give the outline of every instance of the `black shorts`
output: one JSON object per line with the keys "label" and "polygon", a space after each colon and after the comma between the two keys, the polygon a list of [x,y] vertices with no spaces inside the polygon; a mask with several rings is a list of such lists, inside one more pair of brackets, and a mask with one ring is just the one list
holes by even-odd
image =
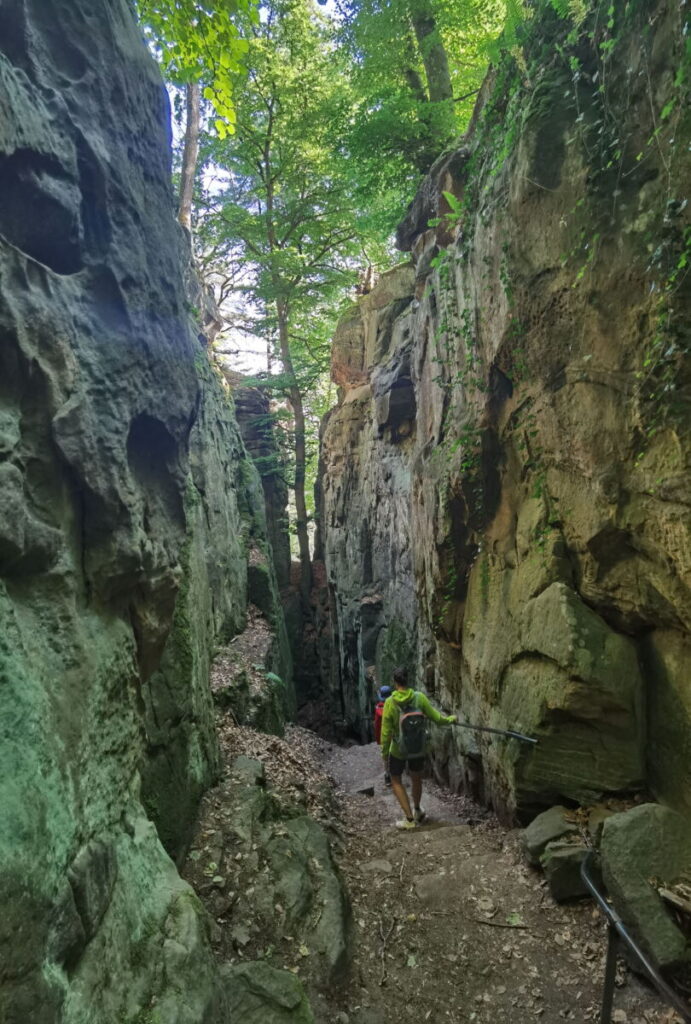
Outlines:
{"label": "black shorts", "polygon": [[425,769],[426,757],[422,756],[404,759],[400,759],[390,754],[388,760],[388,768],[390,775],[397,777],[402,776],[404,769],[407,765],[409,772],[420,773]]}

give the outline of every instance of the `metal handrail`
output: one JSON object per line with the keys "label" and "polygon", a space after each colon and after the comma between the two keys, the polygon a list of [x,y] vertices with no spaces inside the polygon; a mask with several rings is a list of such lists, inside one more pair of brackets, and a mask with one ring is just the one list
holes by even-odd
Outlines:
{"label": "metal handrail", "polygon": [[614,993],[618,944],[621,939],[641,965],[650,980],[659,992],[681,1017],[685,1024],[691,1024],[691,1009],[682,1002],[680,998],[663,978],[637,944],[616,912],[609,904],[590,873],[590,868],[596,858],[592,850],[587,853],[581,864],[581,876],[586,886],[608,920],[608,944],[601,1013],[600,1024],[610,1024]]}
{"label": "metal handrail", "polygon": [[496,728],[486,727],[471,724],[464,722],[456,721],[450,724],[473,731],[488,733],[514,738],[521,741],[533,744],[537,744],[538,740],[534,738],[513,730],[505,730]]}

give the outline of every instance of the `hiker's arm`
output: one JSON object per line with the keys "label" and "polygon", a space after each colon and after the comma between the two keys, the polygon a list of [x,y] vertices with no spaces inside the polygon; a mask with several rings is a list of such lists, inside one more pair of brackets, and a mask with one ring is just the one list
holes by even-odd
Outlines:
{"label": "hiker's arm", "polygon": [[436,724],[451,724],[456,721],[456,716],[452,715],[446,716],[433,707],[429,700],[424,694],[420,694],[421,711]]}
{"label": "hiker's arm", "polygon": [[382,757],[385,761],[388,758],[393,734],[393,720],[391,712],[385,702],[382,719],[381,738],[381,749]]}

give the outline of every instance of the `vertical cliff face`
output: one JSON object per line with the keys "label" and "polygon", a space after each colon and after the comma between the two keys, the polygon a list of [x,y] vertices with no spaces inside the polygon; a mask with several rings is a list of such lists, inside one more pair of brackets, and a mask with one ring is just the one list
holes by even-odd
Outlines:
{"label": "vertical cliff face", "polygon": [[617,4],[609,27],[587,22],[573,35],[555,18],[531,24],[525,67],[503,67],[484,86],[473,126],[461,149],[436,164],[399,230],[399,244],[414,260],[392,271],[343,321],[335,337],[333,374],[343,393],[324,430],[323,516],[327,573],[335,607],[340,682],[351,723],[367,731],[372,665],[383,678],[394,660],[414,665],[418,684],[471,722],[532,732],[540,741],[536,749],[456,731],[437,736],[435,763],[437,772],[508,813],[528,813],[545,803],[648,785],[680,810],[691,808],[688,754],[691,731],[689,587],[688,267],[689,255],[688,59],[679,5],[662,2],[652,5]]}
{"label": "vertical cliff face", "polygon": [[270,541],[278,586],[282,589],[289,585],[291,560],[287,507],[288,503],[288,487],[285,480],[282,454],[278,445],[269,397],[258,388],[244,385],[243,379],[238,375],[229,374],[229,377],[239,377],[232,389],[233,401],[243,441],[260,475],[264,497],[268,535]]}
{"label": "vertical cliff face", "polygon": [[333,345],[332,374],[343,395],[339,408],[330,415],[322,438],[322,485],[324,553],[336,627],[338,657],[343,684],[341,710],[348,726],[366,735],[372,692],[372,665],[382,681],[399,662],[409,662],[416,651],[418,610],[410,524],[411,470],[416,450],[416,397],[410,374],[414,316],[411,305],[414,282],[413,266],[407,264],[385,274],[372,293],[361,298],[357,309],[340,324]]}
{"label": "vertical cliff face", "polygon": [[190,326],[182,277],[184,253],[173,215],[165,91],[124,0],[79,0],[46,4],[9,0],[0,9],[0,560],[0,900],[0,1018],[8,1023],[148,1020],[154,1005],[162,1020],[196,1022],[217,1019],[219,997],[198,904],[162,847],[175,855],[183,847],[200,792],[215,776],[217,757],[208,685],[209,651],[242,628],[247,600],[248,551],[268,551],[259,480],[244,450],[231,409]]}

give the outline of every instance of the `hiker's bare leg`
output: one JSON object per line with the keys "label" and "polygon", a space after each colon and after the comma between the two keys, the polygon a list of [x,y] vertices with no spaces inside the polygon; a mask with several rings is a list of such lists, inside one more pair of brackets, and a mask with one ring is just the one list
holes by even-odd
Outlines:
{"label": "hiker's bare leg", "polygon": [[410,778],[411,776],[413,804],[415,809],[419,809],[422,791],[423,776],[422,772],[416,772],[410,771]]}
{"label": "hiker's bare leg", "polygon": [[402,782],[402,777],[391,774],[391,788],[399,803],[407,819],[409,819],[413,817],[407,792]]}

